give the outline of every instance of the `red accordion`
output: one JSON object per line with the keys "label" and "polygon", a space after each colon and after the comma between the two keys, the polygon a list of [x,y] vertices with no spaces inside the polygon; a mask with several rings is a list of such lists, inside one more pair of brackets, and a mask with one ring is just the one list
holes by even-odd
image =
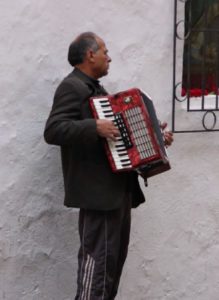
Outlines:
{"label": "red accordion", "polygon": [[136,170],[145,179],[154,175],[161,173],[170,169],[170,166],[166,151],[164,144],[163,137],[153,104],[152,100],[140,90],[135,88],[112,95],[109,95],[91,98],[90,103],[94,117],[97,119],[105,119],[112,120],[118,128],[120,132],[120,137],[118,137],[116,142],[109,139],[104,140],[107,154],[111,167],[114,172]]}

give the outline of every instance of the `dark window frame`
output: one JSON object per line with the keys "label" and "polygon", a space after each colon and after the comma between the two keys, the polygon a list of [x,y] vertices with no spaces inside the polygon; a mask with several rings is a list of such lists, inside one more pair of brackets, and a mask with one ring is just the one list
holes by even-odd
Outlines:
{"label": "dark window frame", "polygon": [[[217,113],[219,109],[218,89],[219,85],[219,68],[215,68],[215,77],[216,87],[214,91],[209,88],[209,81],[207,65],[207,59],[206,52],[208,44],[206,41],[209,41],[209,36],[217,36],[218,41],[217,46],[217,64],[219,67],[219,21],[217,27],[213,28],[208,27],[208,21],[209,7],[207,6],[208,2],[215,2],[218,6],[218,22],[219,20],[219,1],[211,0],[199,0],[204,2],[199,7],[202,11],[201,20],[199,11],[195,11],[197,14],[195,19],[194,9],[196,0],[175,0],[174,13],[174,19],[173,64],[173,100],[172,123],[172,130],[175,132],[188,132],[219,131],[217,127]],[[191,114],[196,113],[202,114],[201,123],[201,128],[197,129],[192,127],[188,129],[177,128],[177,125],[180,120],[176,113],[177,107],[179,102],[185,102],[187,112]],[[192,55],[194,36],[197,36],[202,34],[203,40],[202,50],[203,58],[199,60],[200,65],[195,64]],[[178,55],[177,50],[177,43],[184,43],[183,68],[181,81],[177,82],[176,76]],[[185,15],[184,19],[179,19],[179,4],[184,6]],[[213,93],[214,94],[212,102],[213,104],[211,109],[207,105],[207,100],[213,97],[206,96]],[[200,103],[198,107],[194,109],[194,97],[199,97]],[[199,81],[195,81],[196,77],[194,65],[200,73],[201,71]],[[183,28],[183,37],[180,33],[180,27]],[[208,121],[206,120],[210,118],[210,126]],[[194,26],[194,24],[198,24],[200,26]]]}

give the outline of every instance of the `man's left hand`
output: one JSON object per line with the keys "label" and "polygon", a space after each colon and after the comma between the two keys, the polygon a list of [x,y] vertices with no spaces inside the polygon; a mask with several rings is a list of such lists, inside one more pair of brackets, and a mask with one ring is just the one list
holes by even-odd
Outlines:
{"label": "man's left hand", "polygon": [[174,139],[173,138],[173,133],[165,128],[167,128],[167,123],[165,122],[160,125],[160,126],[163,132],[164,140],[165,147],[166,145],[167,147],[171,145]]}

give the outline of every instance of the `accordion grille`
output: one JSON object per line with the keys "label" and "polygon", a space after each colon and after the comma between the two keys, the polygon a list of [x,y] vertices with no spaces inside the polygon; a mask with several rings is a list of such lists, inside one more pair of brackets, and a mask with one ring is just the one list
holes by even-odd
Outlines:
{"label": "accordion grille", "polygon": [[156,154],[156,153],[153,146],[151,137],[148,129],[145,123],[140,107],[133,107],[135,108],[128,109],[124,111],[124,114],[131,133],[137,150],[139,153],[141,159],[144,159],[152,156]]}

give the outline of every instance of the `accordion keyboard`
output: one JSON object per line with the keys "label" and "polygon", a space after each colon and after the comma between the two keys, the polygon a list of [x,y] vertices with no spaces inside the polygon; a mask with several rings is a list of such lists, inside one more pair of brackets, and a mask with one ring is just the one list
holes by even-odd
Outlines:
{"label": "accordion keyboard", "polygon": [[[127,148],[124,141],[122,137],[118,137],[116,141],[115,142],[109,139],[107,139],[108,144],[115,164],[117,169],[124,169],[128,168],[132,166],[131,161],[128,155]],[[108,98],[103,97],[105,98],[94,99],[94,105],[99,118],[101,119],[105,119],[110,120],[117,126],[116,116],[115,115],[112,110],[110,103],[108,99]]]}

